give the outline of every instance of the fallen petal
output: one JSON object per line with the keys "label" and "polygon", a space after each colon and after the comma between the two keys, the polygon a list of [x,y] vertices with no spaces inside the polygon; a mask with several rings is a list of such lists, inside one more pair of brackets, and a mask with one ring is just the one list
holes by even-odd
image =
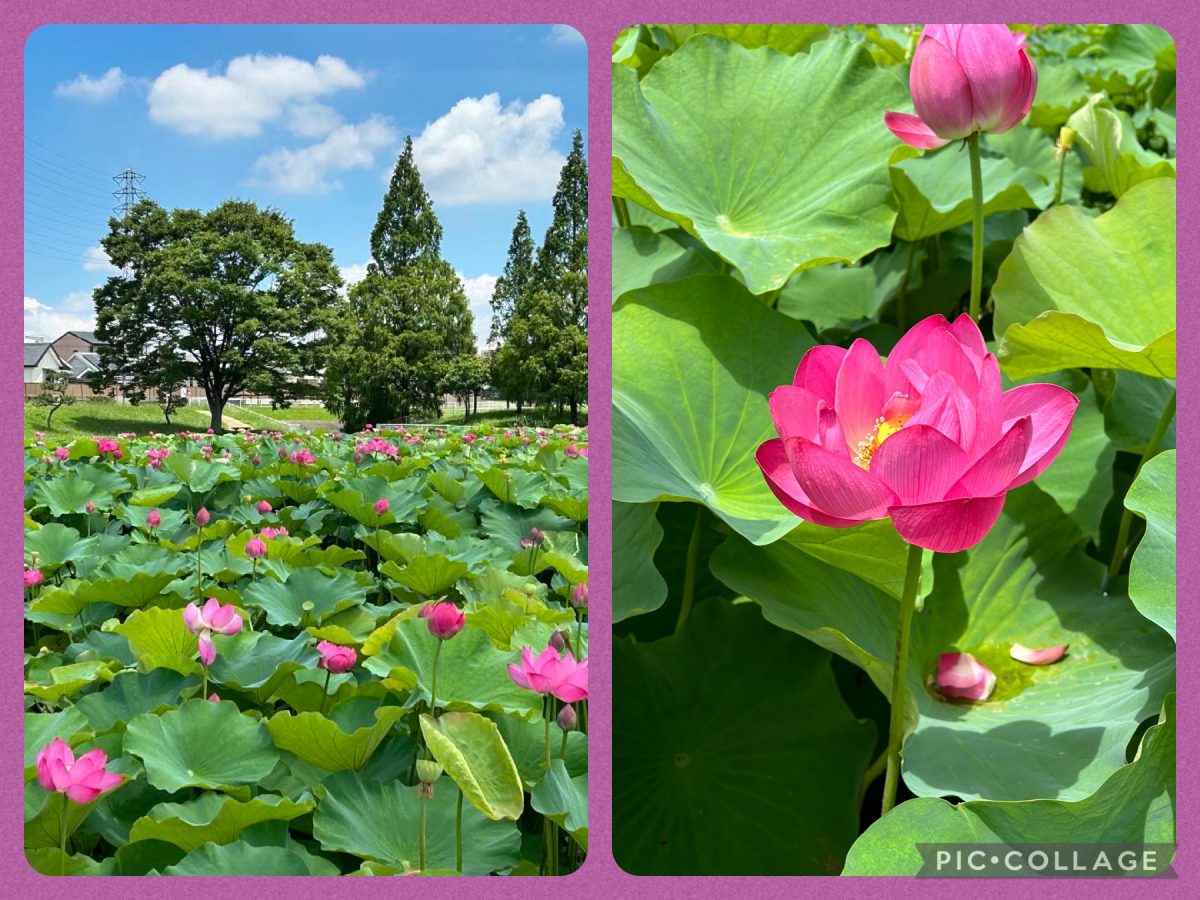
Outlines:
{"label": "fallen petal", "polygon": [[1069,645],[1064,645],[1039,649],[1029,648],[1015,642],[1010,648],[1010,656],[1016,660],[1031,665],[1048,665],[1057,662],[1063,658]]}

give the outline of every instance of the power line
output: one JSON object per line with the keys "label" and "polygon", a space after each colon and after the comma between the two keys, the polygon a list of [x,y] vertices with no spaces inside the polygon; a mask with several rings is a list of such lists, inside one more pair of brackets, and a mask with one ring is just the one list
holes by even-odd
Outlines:
{"label": "power line", "polygon": [[74,166],[86,172],[103,177],[107,177],[105,173],[91,167],[63,154],[57,150],[30,137],[26,136],[26,142],[42,149],[70,163]]}
{"label": "power line", "polygon": [[[60,207],[47,207],[29,203],[31,198],[26,197],[25,208],[26,215],[30,215],[30,210],[34,210],[32,214],[52,220],[58,224],[72,223],[85,226],[90,229],[95,228],[106,229],[108,219],[110,214],[106,212],[104,218],[101,223],[62,212]],[[41,198],[35,198],[42,202]]]}
{"label": "power line", "polygon": [[81,190],[78,186],[54,179],[38,172],[26,169],[24,173],[27,180],[30,179],[40,186],[44,186],[55,189],[61,189],[82,195],[100,197],[105,196],[105,192],[100,188],[91,187],[86,190]]}
{"label": "power line", "polygon": [[27,152],[24,154],[26,161],[49,170],[47,177],[52,177],[64,179],[93,191],[97,190],[94,180],[83,178],[65,168],[37,158]]}
{"label": "power line", "polygon": [[100,239],[104,233],[103,229],[97,227],[95,232],[90,233],[75,225],[68,224],[53,218],[31,213],[27,209],[24,216],[27,227],[31,222],[36,226],[51,229],[66,234],[72,234],[87,238],[95,241]]}
{"label": "power line", "polygon": [[32,185],[26,182],[25,188],[27,192],[32,187],[40,191],[48,191],[66,199],[74,201],[77,205],[91,207],[103,210],[107,213],[109,210],[100,204],[85,200],[81,200],[76,196],[40,184]]}

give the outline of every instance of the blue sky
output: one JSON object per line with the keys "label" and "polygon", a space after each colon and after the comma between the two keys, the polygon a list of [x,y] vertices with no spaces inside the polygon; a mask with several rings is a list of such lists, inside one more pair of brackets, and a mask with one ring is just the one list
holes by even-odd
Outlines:
{"label": "blue sky", "polygon": [[299,239],[328,243],[348,279],[359,277],[369,258],[369,235],[404,135],[413,136],[419,166],[444,228],[443,253],[464,279],[481,334],[486,334],[485,310],[495,276],[501,272],[517,210],[524,207],[539,241],[550,221],[553,189],[575,128],[586,129],[586,48],[572,29],[549,26],[48,26],[33,33],[26,46],[25,334],[53,340],[65,330],[92,325],[91,290],[112,272],[99,246],[113,204],[114,176],[128,167],[146,176],[140,188],[164,206],[209,208],[232,196],[279,208],[293,219]]}

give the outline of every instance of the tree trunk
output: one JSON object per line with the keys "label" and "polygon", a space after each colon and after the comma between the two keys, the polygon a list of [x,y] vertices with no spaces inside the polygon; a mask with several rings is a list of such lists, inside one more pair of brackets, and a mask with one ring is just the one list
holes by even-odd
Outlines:
{"label": "tree trunk", "polygon": [[478,393],[474,392],[472,396],[473,402],[473,414],[476,415],[478,414]]}
{"label": "tree trunk", "polygon": [[578,425],[578,404],[576,396],[573,392],[570,397],[570,423],[573,425]]}
{"label": "tree trunk", "polygon": [[516,412],[518,416],[522,415],[523,411],[523,399],[518,398],[516,402]]}
{"label": "tree trunk", "polygon": [[220,434],[222,431],[222,425],[223,411],[225,404],[218,393],[216,396],[208,396],[208,400],[210,412],[210,426],[215,433]]}

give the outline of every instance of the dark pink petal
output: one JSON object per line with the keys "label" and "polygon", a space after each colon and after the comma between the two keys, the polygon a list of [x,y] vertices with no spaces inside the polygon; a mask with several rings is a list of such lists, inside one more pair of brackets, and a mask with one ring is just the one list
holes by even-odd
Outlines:
{"label": "dark pink petal", "polygon": [[957,52],[959,37],[965,26],[961,24],[927,24],[923,27],[920,40],[933,39],[939,42],[953,53]]}
{"label": "dark pink petal", "polygon": [[1074,413],[1079,403],[1078,396],[1056,385],[1040,383],[1018,386],[1002,394],[1002,405],[1005,428],[1018,418],[1029,416],[1032,421],[1032,437],[1021,471],[1009,489],[1025,484],[1043,471],[1053,462],[1068,440]]}
{"label": "dark pink petal", "polygon": [[102,749],[97,748],[80,756],[70,770],[72,781],[82,781],[98,770],[103,770],[107,762],[107,756]]}
{"label": "dark pink petal", "polygon": [[1023,46],[1019,51],[1020,62],[1023,70],[1023,92],[1015,91],[1010,99],[1010,103],[1003,120],[997,128],[993,129],[996,133],[1002,133],[1010,129],[1020,122],[1029,112],[1036,94],[1038,78],[1037,68]]}
{"label": "dark pink petal", "polygon": [[996,522],[1003,507],[1005,494],[992,497],[965,498],[911,506],[896,506],[889,511],[897,532],[909,543],[937,552],[955,553],[978,544]]}
{"label": "dark pink petal", "polygon": [[791,385],[785,385],[774,389],[769,398],[769,407],[776,430],[781,438],[797,436],[816,441],[819,435],[819,408],[823,401],[809,390]]}
{"label": "dark pink petal", "polygon": [[952,326],[932,333],[915,349],[913,357],[931,377],[940,372],[949,376],[969,396],[973,397],[979,383],[979,370],[982,360],[977,364],[973,361],[970,351],[963,346],[959,339],[953,332]]}
{"label": "dark pink petal", "polygon": [[950,325],[950,331],[971,361],[978,375],[988,351],[982,334],[976,323],[969,314],[963,313]]}
{"label": "dark pink petal", "polygon": [[983,131],[992,131],[1001,126],[1010,115],[1013,104],[1023,104],[1028,88],[1028,71],[1022,61],[1023,51],[1019,50],[1013,34],[1006,25],[965,25],[960,33],[954,55],[966,76],[970,87],[976,125]]}
{"label": "dark pink petal", "polygon": [[216,659],[216,650],[209,631],[205,630],[200,634],[198,642],[200,659],[205,667],[210,667]]}
{"label": "dark pink petal", "polygon": [[915,359],[918,350],[933,333],[950,329],[949,323],[942,315],[928,316],[910,328],[895,345],[886,362],[884,380],[885,394],[889,397],[898,392],[908,394],[914,386],[919,391],[930,373],[926,373],[921,385],[914,385],[904,371],[904,361]]}
{"label": "dark pink petal", "polygon": [[806,388],[832,407],[835,400],[837,374],[847,351],[843,348],[832,345],[818,345],[807,351],[799,363],[793,383],[796,387]]}
{"label": "dark pink petal", "polygon": [[994,355],[989,353],[984,358],[980,372],[979,390],[976,395],[976,426],[975,437],[968,454],[970,460],[975,461],[997,443],[1004,432],[1002,386],[998,363]]}
{"label": "dark pink petal", "polygon": [[933,132],[943,139],[950,140],[966,137],[974,130],[974,109],[970,84],[954,53],[927,31],[920,40],[914,55],[910,72],[910,89],[916,113]]}
{"label": "dark pink petal", "polygon": [[522,667],[516,664],[508,664],[507,668],[514,683],[523,688],[530,689],[530,683]]}
{"label": "dark pink petal", "polygon": [[932,376],[923,393],[920,409],[908,422],[907,427],[922,425],[930,426],[961,447],[970,447],[974,439],[976,424],[976,411],[972,402],[948,374],[938,372]]}
{"label": "dark pink petal", "polygon": [[218,604],[216,609],[209,617],[209,623],[212,629],[224,633],[224,628],[236,614],[235,608],[232,604],[226,605],[222,605]]}
{"label": "dark pink petal", "polygon": [[858,442],[872,432],[882,409],[885,398],[883,386],[883,367],[878,353],[870,343],[862,339],[856,339],[845,356],[837,375],[834,408],[851,452]]}
{"label": "dark pink petal", "polygon": [[81,784],[72,784],[65,789],[66,796],[72,801],[78,804],[83,805],[90,803],[100,796],[101,791]]}
{"label": "dark pink petal", "polygon": [[818,417],[818,428],[817,443],[825,449],[840,456],[849,458],[849,450],[840,423],[834,410],[830,407],[826,407],[820,410]]}
{"label": "dark pink petal", "polygon": [[1005,492],[1022,465],[1032,434],[1032,426],[1029,418],[1025,417],[1014,423],[1000,441],[980,457],[962,477],[949,493],[949,498],[993,496]]}
{"label": "dark pink petal", "polygon": [[893,494],[886,485],[850,460],[837,456],[802,438],[791,438],[783,443],[797,482],[816,510],[833,517],[861,521],[886,517],[889,506],[894,503]]}
{"label": "dark pink petal", "polygon": [[201,629],[201,613],[199,608],[193,603],[189,603],[185,608],[183,614],[185,625],[190,632],[195,633]]}
{"label": "dark pink petal", "polygon": [[762,470],[768,485],[777,498],[789,511],[803,519],[826,527],[850,527],[860,524],[860,521],[829,516],[814,509],[809,499],[797,483],[781,439],[772,439],[761,445],[756,453],[756,461]]}
{"label": "dark pink petal", "polygon": [[932,427],[919,425],[909,425],[885,439],[873,455],[870,465],[870,473],[888,486],[896,495],[900,504],[907,505],[930,503],[944,499],[950,489],[962,475],[967,463],[966,454],[958,445]]}
{"label": "dark pink petal", "polygon": [[1048,665],[1057,662],[1063,658],[1069,645],[1064,645],[1046,648],[1036,649],[1026,647],[1018,643],[1014,643],[1010,649],[1010,656],[1016,660],[1031,665]]}
{"label": "dark pink petal", "polygon": [[888,111],[885,114],[885,124],[895,137],[907,144],[916,148],[929,150],[940,148],[949,142],[938,136],[917,115]]}
{"label": "dark pink petal", "polygon": [[54,757],[49,760],[49,778],[53,786],[53,789],[57,791],[66,791],[69,786],[73,783],[68,768],[68,764],[60,757]]}
{"label": "dark pink petal", "polygon": [[210,597],[206,602],[202,610],[202,619],[205,627],[212,627],[214,619],[219,613],[221,609],[221,603],[214,597]]}

